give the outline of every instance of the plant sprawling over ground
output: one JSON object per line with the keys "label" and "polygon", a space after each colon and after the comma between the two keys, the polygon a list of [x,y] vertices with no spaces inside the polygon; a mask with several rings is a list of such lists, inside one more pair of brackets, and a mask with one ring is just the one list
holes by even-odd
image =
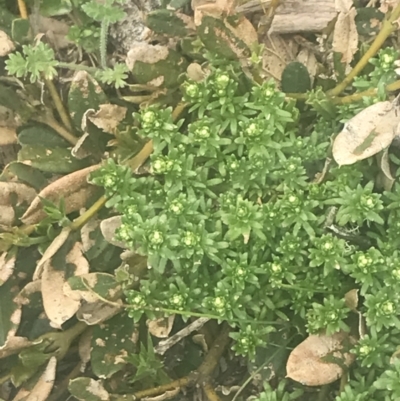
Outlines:
{"label": "plant sprawling over ground", "polygon": [[[400,293],[400,216],[399,153],[400,100],[392,94],[400,88],[397,72],[399,53],[385,41],[396,30],[400,7],[381,1],[381,12],[372,7],[351,8],[341,4],[333,41],[326,40],[326,55],[316,48],[316,36],[303,43],[315,60],[315,71],[296,60],[283,67],[278,80],[270,70],[276,51],[258,43],[261,33],[228,2],[190,6],[187,1],[163,2],[161,9],[147,13],[146,22],[154,34],[147,42],[137,42],[127,56],[122,56],[107,35],[127,16],[123,0],[27,2],[34,21],[29,25],[23,0],[19,2],[21,19],[7,2],[0,0],[0,111],[1,145],[16,145],[18,156],[3,162],[0,185],[0,399],[60,399],[92,400],[185,399],[199,385],[210,400],[217,401],[226,395],[233,400],[284,401],[294,400],[393,401],[400,399]],[[37,41],[41,15],[71,17],[67,44]],[[338,48],[337,33],[345,20],[363,37],[379,34],[367,49],[350,50],[352,38],[347,38],[347,51]],[[275,12],[278,3],[272,0],[269,14]],[[76,70],[72,78],[62,71]]]}

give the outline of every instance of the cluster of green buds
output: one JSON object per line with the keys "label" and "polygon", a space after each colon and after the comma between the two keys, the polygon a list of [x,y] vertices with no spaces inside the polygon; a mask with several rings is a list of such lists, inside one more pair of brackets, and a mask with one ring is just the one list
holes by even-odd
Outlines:
{"label": "cluster of green buds", "polygon": [[337,198],[331,201],[341,205],[336,216],[336,219],[339,225],[344,225],[350,222],[362,225],[364,221],[371,222],[375,222],[382,225],[384,222],[383,218],[378,214],[383,208],[383,203],[381,199],[382,195],[377,193],[373,193],[374,182],[369,182],[364,188],[359,184],[354,190],[347,186],[345,190],[340,192],[340,198]]}
{"label": "cluster of green buds", "polygon": [[349,331],[349,328],[344,321],[351,310],[346,305],[344,299],[338,299],[331,295],[329,297],[325,298],[323,304],[313,303],[311,308],[307,314],[307,328],[310,333],[316,333],[322,330],[326,330],[327,335],[330,335],[341,330]]}

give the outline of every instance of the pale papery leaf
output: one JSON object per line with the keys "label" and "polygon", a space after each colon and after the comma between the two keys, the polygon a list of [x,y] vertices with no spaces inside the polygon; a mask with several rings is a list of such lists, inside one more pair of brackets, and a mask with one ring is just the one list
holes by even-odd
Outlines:
{"label": "pale papery leaf", "polygon": [[2,359],[14,354],[16,354],[23,349],[31,346],[34,343],[25,337],[15,336],[10,336],[4,345],[0,347],[0,359]]}
{"label": "pale papery leaf", "polygon": [[146,396],[146,401],[161,401],[174,399],[179,393],[180,391],[179,387],[176,388],[171,390],[168,390],[157,396],[147,397]]}
{"label": "pale papery leaf", "polygon": [[65,199],[66,211],[67,214],[80,210],[86,203],[90,196],[94,194],[96,186],[87,183],[87,179],[90,173],[98,169],[101,165],[95,165],[76,171],[61,178],[53,182],[42,190],[33,201],[20,220],[26,224],[35,224],[39,222],[47,216],[43,209],[41,198],[44,198],[58,205],[61,198]]}
{"label": "pale papery leaf", "polygon": [[347,13],[354,5],[353,0],[335,0],[335,8],[337,12]]}
{"label": "pale papery leaf", "polygon": [[359,301],[358,294],[359,290],[357,289],[352,289],[347,292],[344,297],[346,306],[351,310],[355,312],[357,312],[358,303]]}
{"label": "pale papery leaf", "polygon": [[396,134],[400,120],[400,116],[397,100],[391,102],[387,101],[379,102],[364,109],[346,123],[343,129],[334,140],[332,152],[335,160],[338,165],[349,165],[374,155],[388,147],[391,143]]}
{"label": "pale papery leaf", "polygon": [[16,255],[10,255],[9,252],[3,252],[0,256],[0,286],[4,283],[12,276],[15,266],[16,259]]}
{"label": "pale papery leaf", "polygon": [[289,356],[286,367],[287,377],[308,386],[320,386],[334,382],[342,376],[343,370],[341,366],[336,363],[326,362],[329,357],[337,358],[344,366],[349,367],[355,358],[355,355],[344,351],[344,347],[354,340],[346,333],[342,331],[329,336],[325,335],[311,335],[296,347]]}
{"label": "pale papery leaf", "polygon": [[342,54],[342,58],[341,61],[346,64],[349,64],[352,60],[354,55],[358,49],[358,34],[355,19],[357,12],[355,8],[353,8],[347,12],[340,12],[337,19],[334,30],[332,47],[334,51]]}
{"label": "pale papery leaf", "polygon": [[[61,328],[62,324],[73,316],[80,309],[80,302],[73,299],[64,294],[63,289],[67,279],[65,269],[60,266],[54,267],[52,258],[44,262],[42,278],[42,291],[43,305],[46,315],[55,328]],[[67,255],[66,260],[66,264],[74,265],[75,269],[72,275],[82,275],[89,272],[89,263],[83,255],[81,243],[76,242]]]}
{"label": "pale papery leaf", "polygon": [[105,132],[109,134],[115,134],[117,128],[121,121],[123,121],[126,115],[127,108],[113,104],[101,104],[98,111],[87,116],[90,121],[96,126]]}
{"label": "pale papery leaf", "polygon": [[26,401],[45,401],[48,397],[53,388],[56,376],[56,372],[57,360],[55,356],[52,356],[49,361],[43,373],[35,384],[30,393],[26,399]]}
{"label": "pale papery leaf", "polygon": [[43,254],[41,259],[38,262],[35,271],[33,275],[33,280],[40,280],[42,273],[44,264],[51,258],[52,258],[65,242],[69,236],[71,232],[71,228],[69,226],[62,229],[60,233],[54,238],[52,242],[47,248]]}
{"label": "pale papery leaf", "polygon": [[146,324],[150,333],[154,336],[158,338],[167,338],[172,329],[175,317],[175,315],[170,315],[170,316],[153,320],[147,320]]}
{"label": "pale papery leaf", "polygon": [[124,242],[116,240],[115,237],[116,230],[120,228],[122,224],[122,216],[112,216],[112,217],[102,220],[100,224],[100,228],[103,236],[106,241],[115,246],[125,249],[129,248]]}
{"label": "pale papery leaf", "polygon": [[12,40],[11,39],[4,31],[0,30],[0,57],[4,57],[15,50],[15,46]]}
{"label": "pale papery leaf", "polygon": [[82,364],[81,371],[83,372],[84,371],[86,366],[89,362],[91,357],[91,347],[92,349],[91,342],[93,333],[93,329],[89,328],[80,336],[78,346],[78,351]]}
{"label": "pale papery leaf", "polygon": [[17,137],[16,128],[5,127],[0,125],[0,146],[4,146],[14,144],[18,143],[17,142]]}
{"label": "pale papery leaf", "polygon": [[134,42],[131,49],[128,53],[125,62],[129,69],[132,70],[136,62],[139,61],[148,64],[154,64],[162,60],[168,59],[169,52],[168,47],[161,45],[153,45],[143,42]]}
{"label": "pale papery leaf", "polygon": [[114,304],[120,304],[121,306],[107,304],[100,300],[97,301],[90,303],[85,304],[80,307],[76,314],[77,319],[85,323],[90,326],[99,324],[111,318],[117,314],[121,312],[122,308],[122,300],[117,300]]}

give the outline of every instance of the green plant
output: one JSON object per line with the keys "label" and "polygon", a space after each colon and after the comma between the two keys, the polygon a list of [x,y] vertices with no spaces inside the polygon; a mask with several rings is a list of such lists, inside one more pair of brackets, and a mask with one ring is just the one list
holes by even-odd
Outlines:
{"label": "green plant", "polygon": [[[145,313],[149,316],[167,315],[171,313],[203,315],[226,321],[236,329],[231,335],[235,352],[254,359],[256,347],[265,346],[278,324],[283,331],[290,331],[289,321],[299,315],[310,334],[326,329],[328,335],[340,330],[349,331],[352,315],[343,298],[348,289],[359,287],[366,300],[361,307],[372,337],[365,336],[354,349],[361,367],[368,366],[381,371],[386,368],[393,345],[390,330],[398,329],[398,295],[384,290],[385,283],[397,281],[396,257],[388,243],[390,232],[384,233],[381,227],[389,220],[392,225],[396,220],[397,192],[378,192],[368,172],[368,163],[340,168],[333,166],[322,183],[311,183],[312,176],[322,169],[329,139],[326,128],[339,130],[343,116],[356,112],[372,102],[367,97],[354,107],[336,105],[336,112],[320,115],[310,136],[299,135],[299,112],[270,82],[254,86],[234,65],[222,70],[217,66],[203,82],[186,81],[182,86],[185,101],[189,103],[189,110],[178,122],[173,119],[172,109],[148,108],[134,115],[138,121],[137,136],[151,139],[154,147],[148,177],[135,177],[126,166],[110,159],[92,177],[93,182],[105,188],[109,206],[122,215],[122,224],[115,236],[136,252],[147,257],[149,269],[138,290],[126,290],[130,316],[137,320]],[[366,392],[353,393],[349,386],[337,399],[364,399]],[[318,95],[311,103],[316,111],[325,99]],[[386,67],[387,51],[373,65]]]}

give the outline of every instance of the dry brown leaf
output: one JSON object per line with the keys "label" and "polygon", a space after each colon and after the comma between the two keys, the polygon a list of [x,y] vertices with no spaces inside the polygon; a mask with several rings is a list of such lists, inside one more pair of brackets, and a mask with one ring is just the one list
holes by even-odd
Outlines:
{"label": "dry brown leaf", "polygon": [[359,290],[357,289],[352,289],[346,293],[344,297],[346,306],[351,310],[355,312],[357,312],[358,302],[359,302],[358,293]]}
{"label": "dry brown leaf", "polygon": [[304,385],[311,386],[319,386],[331,383],[335,381],[341,377],[343,373],[342,367],[335,363],[327,362],[324,358],[334,357],[340,360],[347,368],[354,361],[355,355],[348,352],[343,352],[344,344],[353,341],[346,332],[341,331],[330,336],[324,335],[311,335],[301,343],[291,352],[286,365],[287,377],[299,382]]}
{"label": "dry brown leaf", "polygon": [[170,315],[169,317],[152,320],[147,320],[146,324],[150,333],[154,336],[158,338],[167,338],[172,329],[175,317],[175,315]]}
{"label": "dry brown leaf", "polygon": [[17,135],[16,130],[21,123],[20,117],[12,110],[0,105],[0,146],[5,146],[15,144],[17,143]]}
{"label": "dry brown leaf", "polygon": [[348,64],[352,61],[354,55],[358,49],[358,34],[355,19],[357,12],[355,8],[351,8],[348,12],[340,12],[337,19],[334,30],[333,38],[333,42],[332,46],[334,51],[342,54],[341,62]]}
{"label": "dry brown leaf", "polygon": [[33,342],[24,337],[14,336],[10,336],[7,340],[5,344],[1,347],[0,348],[0,359],[5,358],[9,356],[17,353],[21,350],[30,346],[34,343]]}
{"label": "dry brown leaf", "polygon": [[52,356],[49,361],[43,373],[38,380],[32,389],[30,393],[26,399],[26,401],[45,401],[48,397],[53,388],[55,380],[56,372],[57,360],[55,356]]}
{"label": "dry brown leaf", "polygon": [[[53,327],[60,328],[62,324],[73,316],[77,312],[80,307],[80,302],[72,299],[63,293],[63,289],[67,279],[65,270],[56,269],[52,263],[54,259],[50,259],[44,263],[42,278],[42,294],[44,310]],[[89,270],[89,263],[82,254],[81,243],[76,242],[66,257],[66,264],[75,265],[74,275],[80,275],[87,274]]]}
{"label": "dry brown leaf", "polygon": [[[104,401],[109,401],[110,399],[110,395],[107,390],[103,387],[102,382],[99,380],[97,381],[93,379],[90,379],[90,383],[86,386],[85,391],[91,394],[91,399],[94,399]],[[80,398],[81,401],[87,399],[85,398]],[[70,383],[74,383],[74,380],[71,380]],[[75,380],[80,380],[81,378],[79,377]]]}
{"label": "dry brown leaf", "polygon": [[101,104],[98,111],[93,114],[88,115],[88,119],[96,126],[101,129],[105,132],[111,134],[115,134],[117,128],[120,123],[126,116],[127,108],[113,104]]}
{"label": "dry brown leaf", "polygon": [[311,84],[313,84],[315,76],[316,76],[318,68],[318,63],[315,55],[310,49],[306,48],[302,48],[298,54],[296,58],[297,60],[298,61],[305,65],[309,74],[311,80]]}
{"label": "dry brown leaf", "polygon": [[93,218],[81,228],[81,233],[82,249],[84,253],[87,253],[95,244],[96,243],[95,239],[91,238],[91,234],[99,227],[99,220],[95,218]]}
{"label": "dry brown leaf", "polygon": [[[276,10],[269,33],[280,34],[284,34],[298,32],[319,32],[326,28],[330,22],[336,17],[337,13],[335,9],[335,0],[286,0],[281,2]],[[237,7],[236,11],[240,13],[250,14],[264,9],[268,9],[271,4],[271,0],[249,0]]]}
{"label": "dry brown leaf", "polygon": [[380,168],[381,171],[380,176],[377,177],[380,179],[380,183],[386,192],[391,190],[393,185],[394,185],[395,179],[392,175],[390,167],[389,152],[389,147],[387,147],[382,152],[377,155],[378,160],[378,164]]}
{"label": "dry brown leaf", "polygon": [[15,46],[12,40],[11,39],[4,31],[0,30],[0,57],[4,57],[15,50]]}
{"label": "dry brown leaf", "polygon": [[30,21],[32,25],[35,29],[37,34],[45,34],[50,44],[58,50],[63,49],[69,46],[72,42],[67,39],[67,35],[69,31],[69,25],[65,22],[55,19],[32,14],[30,17]]}
{"label": "dry brown leaf", "polygon": [[273,78],[276,82],[280,82],[282,74],[285,68],[288,63],[294,60],[295,54],[296,49],[293,47],[298,45],[291,39],[285,39],[278,35],[273,34],[266,37],[264,43],[265,46],[263,54],[263,68],[267,74],[267,78]]}
{"label": "dry brown leaf", "polygon": [[26,284],[24,287],[18,294],[14,299],[15,303],[19,305],[19,306],[28,305],[31,301],[30,295],[41,291],[41,281],[39,280],[35,280]]}
{"label": "dry brown leaf", "polygon": [[172,399],[178,395],[180,391],[181,391],[179,387],[176,388],[171,390],[168,390],[161,394],[157,396],[147,397],[143,397],[142,400],[145,401],[162,401]]}
{"label": "dry brown leaf", "polygon": [[354,6],[353,1],[354,0],[335,0],[335,9],[337,12],[341,12],[346,13],[351,10],[352,7]]}
{"label": "dry brown leaf", "polygon": [[14,270],[16,259],[16,255],[11,255],[10,256],[8,252],[3,252],[0,256],[0,286],[6,282],[7,281],[9,277],[11,277]]}
{"label": "dry brown leaf", "polygon": [[12,198],[16,195],[17,206],[24,202],[31,203],[36,195],[36,191],[32,188],[24,184],[16,182],[0,182],[0,205],[12,205]]}
{"label": "dry brown leaf", "polygon": [[17,143],[17,138],[16,129],[2,126],[0,126],[0,146],[10,145],[13,144]]}
{"label": "dry brown leaf", "polygon": [[136,61],[140,61],[147,64],[154,64],[161,60],[165,60],[169,55],[169,51],[166,46],[158,45],[152,45],[145,42],[135,42],[133,46],[127,55],[126,60],[126,64],[131,71],[133,69]]}
{"label": "dry brown leaf", "polygon": [[379,10],[383,13],[386,13],[394,8],[399,4],[399,0],[381,0],[380,2],[380,6]]}
{"label": "dry brown leaf", "polygon": [[82,372],[84,371],[87,364],[90,360],[91,356],[91,347],[92,349],[91,342],[93,333],[93,329],[89,328],[80,336],[78,346],[78,351],[80,358],[82,362],[81,370]]}
{"label": "dry brown leaf", "polygon": [[41,259],[38,262],[35,271],[33,275],[33,280],[40,280],[42,273],[44,264],[51,258],[52,258],[65,242],[71,232],[71,227],[66,227],[61,230],[59,235],[53,239],[52,243],[49,245],[43,254]]}
{"label": "dry brown leaf", "polygon": [[128,247],[125,243],[121,241],[115,240],[115,233],[117,229],[121,227],[122,221],[122,217],[120,216],[115,216],[108,218],[101,221],[100,226],[101,231],[103,236],[106,241],[115,246],[125,249],[129,248]]}
{"label": "dry brown leaf", "polygon": [[116,304],[121,304],[121,307],[114,305],[107,304],[99,300],[96,301],[91,303],[84,304],[80,308],[76,314],[77,319],[84,322],[88,325],[96,325],[101,323],[109,319],[117,314],[121,311],[122,307],[122,301],[117,299]]}
{"label": "dry brown leaf", "polygon": [[188,78],[196,82],[200,82],[204,80],[207,74],[206,73],[202,68],[200,64],[196,63],[191,63],[187,68],[187,74]]}
{"label": "dry brown leaf", "polygon": [[81,170],[76,171],[61,178],[44,188],[33,201],[20,220],[26,224],[36,224],[46,217],[40,198],[45,198],[56,204],[59,204],[60,199],[64,197],[66,208],[66,213],[68,214],[78,210],[85,206],[86,202],[90,196],[94,194],[96,187],[93,185],[87,183],[87,178],[90,173],[98,169],[101,165],[94,165]]}
{"label": "dry brown leaf", "polygon": [[349,165],[374,155],[388,147],[391,143],[396,134],[400,120],[399,108],[397,104],[397,98],[392,102],[386,101],[377,103],[368,107],[360,112],[346,123],[343,129],[334,140],[332,152],[335,160],[338,165]]}
{"label": "dry brown leaf", "polygon": [[[30,204],[36,196],[36,191],[32,188],[26,185],[21,183],[8,181],[9,182],[0,182],[0,224],[10,227],[14,224],[15,216],[14,206],[18,206],[24,203]],[[17,202],[14,205],[13,202]]]}

